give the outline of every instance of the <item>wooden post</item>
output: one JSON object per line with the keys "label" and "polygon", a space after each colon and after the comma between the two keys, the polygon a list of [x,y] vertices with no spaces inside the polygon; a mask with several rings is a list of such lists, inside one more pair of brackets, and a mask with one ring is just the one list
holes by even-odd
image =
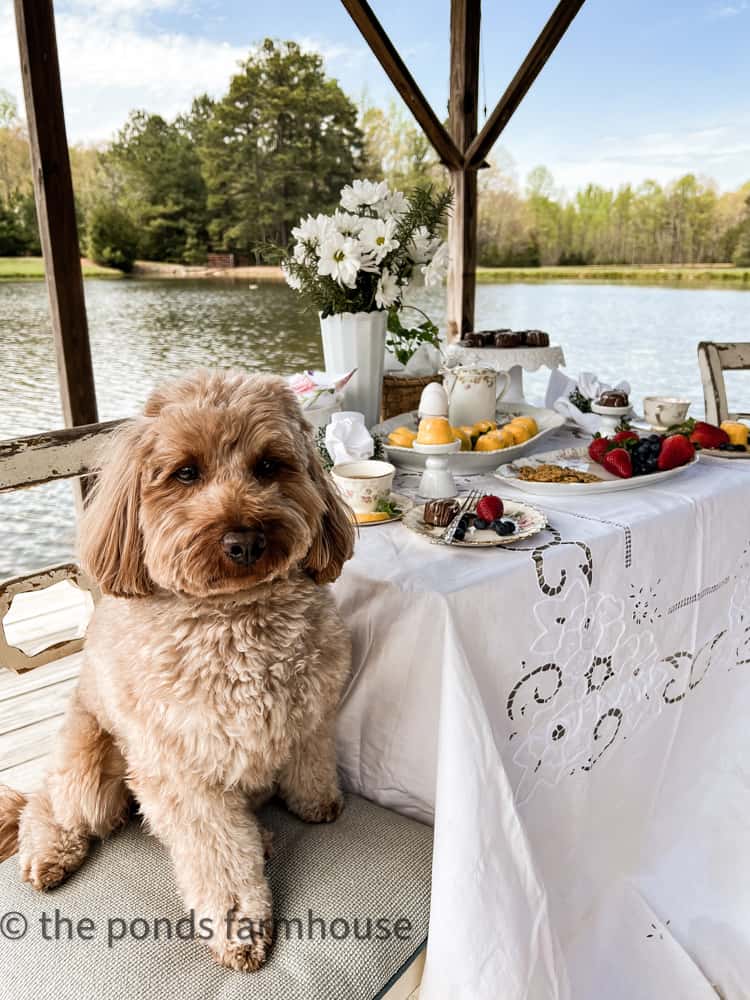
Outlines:
{"label": "wooden post", "polygon": [[[465,161],[460,167],[450,169],[454,198],[453,209],[449,227],[449,242],[450,264],[448,279],[448,338],[453,340],[474,327],[477,251],[477,170]],[[477,134],[481,0],[451,0],[451,61],[449,115],[450,133],[463,155]]]}
{"label": "wooden post", "polygon": [[67,427],[97,423],[98,416],[86,314],[70,165],[64,118],[52,0],[14,0],[38,221],[43,252],[64,420]]}

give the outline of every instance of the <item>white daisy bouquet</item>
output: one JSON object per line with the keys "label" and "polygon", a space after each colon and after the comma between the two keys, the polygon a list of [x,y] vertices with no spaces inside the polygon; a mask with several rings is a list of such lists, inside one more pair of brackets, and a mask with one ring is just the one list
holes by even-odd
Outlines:
{"label": "white daisy bouquet", "polygon": [[[426,285],[436,285],[444,281],[448,262],[447,246],[441,235],[451,201],[451,192],[435,192],[431,187],[417,188],[407,195],[399,191],[391,191],[386,183],[356,180],[342,189],[339,209],[330,215],[307,216],[291,231],[295,241],[282,264],[287,283],[307,298],[324,319],[334,314],[382,311],[389,311],[389,330],[396,336],[407,329],[397,322],[398,311],[404,306],[404,297],[413,282],[423,279]],[[437,329],[431,326],[427,340],[437,339]]]}

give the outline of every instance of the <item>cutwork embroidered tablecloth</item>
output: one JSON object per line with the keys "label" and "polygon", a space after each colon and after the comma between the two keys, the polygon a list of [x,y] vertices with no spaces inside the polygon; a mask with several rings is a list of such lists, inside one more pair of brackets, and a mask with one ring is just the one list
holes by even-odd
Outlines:
{"label": "cutwork embroidered tablecloth", "polygon": [[[354,635],[354,671],[339,723],[340,762],[347,787],[384,805],[436,824],[429,952],[420,1000],[499,1000],[569,998],[573,1000],[716,1000],[714,985],[727,1000],[750,994],[750,463],[703,459],[695,467],[659,486],[595,497],[527,498],[490,477],[460,483],[525,500],[546,511],[550,526],[542,535],[506,549],[461,550],[435,546],[398,524],[364,529],[335,594]],[[418,477],[401,476],[395,486],[401,492],[415,491]],[[563,438],[544,449],[572,442]]]}

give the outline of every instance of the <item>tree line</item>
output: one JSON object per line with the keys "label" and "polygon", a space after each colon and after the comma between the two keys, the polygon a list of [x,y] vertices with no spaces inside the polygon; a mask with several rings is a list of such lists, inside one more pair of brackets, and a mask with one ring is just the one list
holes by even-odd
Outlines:
{"label": "tree line", "polygon": [[[292,43],[266,40],[246,58],[220,98],[196,97],[189,112],[170,121],[145,111],[134,111],[112,142],[101,146],[72,146],[71,159],[79,226],[85,251],[97,262],[129,270],[135,259],[201,264],[210,251],[230,251],[263,262],[263,246],[288,244],[291,229],[303,214],[333,211],[341,187],[356,177],[367,177],[404,190],[426,182],[443,189],[449,180],[422,132],[399,105],[381,109],[364,102],[358,107],[324,71],[321,57]],[[567,198],[544,166],[533,169],[522,188],[502,152],[493,166],[479,173],[478,255],[480,264],[492,266],[538,266],[552,264],[680,264],[722,262],[750,267],[750,181],[734,192],[719,193],[713,181],[688,174],[665,186],[652,181],[610,189],[591,183]],[[0,256],[39,254],[26,130],[10,97],[0,92]]]}

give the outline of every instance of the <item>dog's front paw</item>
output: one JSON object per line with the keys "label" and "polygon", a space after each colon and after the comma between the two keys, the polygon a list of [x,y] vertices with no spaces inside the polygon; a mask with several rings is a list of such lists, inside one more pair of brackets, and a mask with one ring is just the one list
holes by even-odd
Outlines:
{"label": "dog's front paw", "polygon": [[[272,941],[272,929],[270,919],[267,924],[263,924],[251,933],[246,934],[247,940],[227,940],[212,947],[213,957],[219,964],[237,971],[248,972],[254,972],[261,968],[266,962]],[[240,922],[255,923],[249,916],[237,915]]]}
{"label": "dog's front paw", "polygon": [[215,960],[226,967],[241,971],[252,972],[260,968],[266,961],[273,939],[273,920],[271,895],[267,882],[263,881],[255,885],[249,886],[235,898],[234,903],[212,922],[215,930],[210,946]]}
{"label": "dog's front paw", "polygon": [[51,837],[45,843],[29,844],[24,842],[25,838],[19,843],[19,867],[22,880],[27,882],[37,891],[45,891],[56,887],[80,867],[87,853],[89,844],[88,838],[82,835],[69,833],[57,827],[57,836]]}
{"label": "dog's front paw", "polygon": [[56,823],[52,817],[48,801],[40,796],[31,799],[21,816],[18,835],[18,853],[21,878],[38,891],[45,891],[56,887],[69,875],[78,869],[85,859],[89,846],[89,838],[82,830],[67,830]]}
{"label": "dog's front paw", "polygon": [[331,823],[338,819],[344,808],[344,797],[339,793],[336,797],[314,802],[303,802],[298,800],[288,803],[291,810],[302,820],[309,823]]}

